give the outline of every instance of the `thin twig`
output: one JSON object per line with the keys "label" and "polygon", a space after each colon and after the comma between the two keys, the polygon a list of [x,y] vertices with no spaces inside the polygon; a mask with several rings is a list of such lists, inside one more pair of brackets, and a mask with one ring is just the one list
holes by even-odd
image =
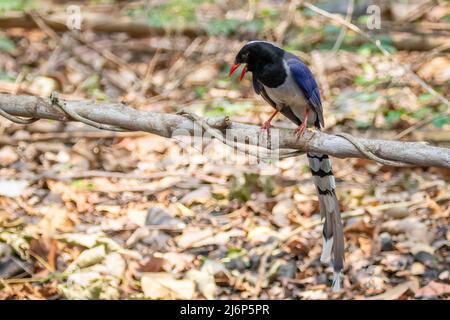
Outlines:
{"label": "thin twig", "polygon": [[57,43],[60,42],[60,38],[58,34],[50,27],[47,24],[41,16],[37,11],[31,10],[31,11],[27,13],[29,14],[39,28]]}
{"label": "thin twig", "polygon": [[128,63],[116,55],[106,49],[100,48],[96,45],[87,41],[82,35],[71,31],[70,36],[73,38],[87,46],[89,48],[95,51],[107,60],[128,71],[131,72],[136,79],[139,79],[134,69],[128,65]]}
{"label": "thin twig", "polygon": [[395,136],[394,139],[400,139],[418,129],[428,124],[434,120],[444,116],[446,115],[450,115],[450,110],[443,112],[436,115],[434,115],[426,119],[424,119],[404,130]]}
{"label": "thin twig", "polygon": [[[341,29],[337,39],[332,49],[332,50],[335,54],[340,48],[345,37],[347,31],[347,27],[345,24],[342,29]],[[354,7],[354,0],[349,0],[345,21],[348,21],[346,22],[351,24]]]}
{"label": "thin twig", "polygon": [[352,136],[346,133],[336,133],[336,135],[344,138],[353,144],[359,151],[365,155],[370,159],[382,164],[389,166],[402,167],[406,167],[411,165],[404,163],[401,162],[386,160],[379,157],[374,154]]}
{"label": "thin twig", "polygon": [[57,92],[53,92],[50,98],[52,102],[53,103],[59,107],[65,113],[71,118],[78,121],[82,122],[96,128],[104,130],[115,131],[121,132],[130,131],[130,130],[123,128],[106,124],[98,123],[89,119],[82,117],[68,108],[66,106],[65,102],[61,101],[60,102],[59,95]]}
{"label": "thin twig", "polygon": [[8,113],[1,109],[0,110],[0,115],[15,123],[20,124],[30,124],[39,120],[39,118],[32,118],[26,119],[15,116],[12,115]]}
{"label": "thin twig", "polygon": [[267,246],[266,250],[265,248],[264,254],[261,257],[259,266],[258,271],[258,277],[254,290],[253,295],[255,299],[259,297],[262,288],[266,279],[266,271],[268,262],[272,254],[275,249],[279,244],[278,240],[274,242]]}

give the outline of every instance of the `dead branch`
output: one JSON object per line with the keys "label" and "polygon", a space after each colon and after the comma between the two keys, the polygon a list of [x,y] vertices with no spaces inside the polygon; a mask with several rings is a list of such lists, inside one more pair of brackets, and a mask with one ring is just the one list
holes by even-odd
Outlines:
{"label": "dead branch", "polygon": [[[185,28],[180,30],[156,27],[151,26],[144,20],[131,17],[116,17],[112,20],[110,15],[91,12],[83,12],[82,30],[88,29],[94,32],[103,32],[108,33],[119,32],[123,32],[133,36],[159,36],[173,33],[184,35],[190,37],[196,37],[202,35],[206,35],[205,31],[201,29],[191,28]],[[0,26],[2,29],[19,27],[28,29],[38,27],[38,25],[30,13],[25,12],[23,13],[6,13],[0,17]],[[40,13],[39,16],[51,29],[58,31],[68,31],[67,23],[69,15],[65,12],[56,12],[49,14]]]}
{"label": "dead branch", "polygon": [[[297,140],[293,130],[272,128],[271,135],[261,134],[258,126],[232,122],[222,116],[218,118],[208,118],[203,120],[209,127],[226,136],[228,141],[236,139],[247,144],[261,146],[269,150],[290,152],[294,155],[305,152],[325,153],[340,158],[369,158],[367,152],[378,158],[393,162],[400,162],[418,166],[432,166],[450,168],[450,149],[435,147],[422,142],[407,142],[365,139],[353,137],[349,140],[346,136],[333,135],[313,130],[308,130],[302,139]],[[207,130],[198,126],[195,121],[185,116],[137,110],[120,103],[98,103],[91,101],[71,101],[58,98],[58,104],[63,104],[65,110],[76,116],[79,121],[91,124],[98,124],[102,127],[134,131],[143,131],[169,138],[186,135],[202,134]],[[48,98],[42,98],[26,95],[14,95],[0,94],[0,110],[14,117],[49,119],[61,121],[74,121],[74,119],[58,105]],[[278,140],[272,143],[274,137]]]}
{"label": "dead branch", "polygon": [[[207,31],[200,27],[195,28],[189,27],[185,27],[180,29],[156,27],[148,25],[147,21],[130,17],[115,17],[112,20],[110,16],[103,13],[87,12],[83,12],[82,30],[90,30],[94,32],[112,33],[117,32],[123,32],[134,37],[141,37],[173,35],[182,35],[190,38],[194,38],[207,35]],[[388,36],[392,41],[394,46],[399,50],[409,50],[428,51],[448,44],[448,35],[444,33],[448,28],[448,24],[444,23],[435,24],[430,26],[424,25],[422,29],[426,27],[431,30],[432,34],[423,34],[415,30],[406,30],[404,25],[392,25],[388,22],[384,22],[384,28],[379,33]],[[4,29],[11,28],[21,28],[30,29],[39,27],[39,22],[32,17],[38,15],[44,23],[53,30],[60,31],[69,31],[66,25],[68,14],[62,11],[48,14],[50,13],[37,12],[34,14],[30,12],[6,13],[0,16],[0,28]],[[151,49],[146,45],[142,47],[130,46],[130,50],[142,50],[147,51]],[[246,38],[256,36],[253,34],[234,34],[239,38]],[[364,42],[357,38],[352,44],[359,45]],[[436,33],[436,31],[442,31],[442,34]],[[396,30],[391,30],[394,26]],[[449,51],[446,46],[445,50]]]}

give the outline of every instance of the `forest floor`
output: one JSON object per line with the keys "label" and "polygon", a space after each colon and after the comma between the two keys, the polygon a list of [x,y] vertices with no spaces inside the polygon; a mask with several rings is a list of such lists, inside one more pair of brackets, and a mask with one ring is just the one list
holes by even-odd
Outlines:
{"label": "forest floor", "polygon": [[[332,159],[345,228],[346,250],[342,292],[331,293],[332,267],[319,262],[322,245],[321,225],[316,194],[304,155],[271,163],[255,162],[214,140],[194,149],[186,140],[172,140],[149,134],[100,131],[79,123],[42,120],[29,125],[18,125],[0,117],[0,299],[174,299],[212,298],[223,299],[415,299],[449,298],[450,292],[450,170],[437,168],[392,168],[362,159]],[[121,101],[138,109],[172,113],[185,109],[203,116],[226,115],[239,122],[260,124],[270,116],[271,107],[254,94],[249,74],[242,82],[228,76],[229,66],[247,37],[233,34],[251,32],[251,37],[278,41],[305,60],[317,77],[323,97],[327,132],[347,132],[360,137],[427,141],[447,148],[450,144],[450,124],[447,107],[416,82],[401,66],[408,66],[448,100],[449,90],[450,58],[446,50],[406,51],[389,46],[390,55],[382,55],[373,44],[354,44],[355,34],[348,31],[340,48],[331,49],[342,27],[312,12],[296,11],[287,26],[279,22],[283,12],[292,8],[263,1],[255,8],[242,8],[237,1],[227,8],[208,2],[195,1],[197,8],[182,8],[180,16],[189,22],[193,10],[197,20],[209,16],[206,32],[133,37],[126,33],[56,32],[38,15],[33,18],[43,22],[38,29],[8,28],[0,30],[0,92],[48,97],[54,89],[69,99],[93,99],[101,101]],[[114,15],[140,14],[139,1],[113,6],[96,6],[90,11]],[[410,25],[448,25],[448,16],[440,18],[437,6]],[[169,1],[168,7],[159,7],[149,19],[172,17],[178,1]],[[291,126],[282,116],[276,118],[274,126]],[[221,16],[227,11],[227,19],[214,21],[210,16]],[[238,18],[248,22],[241,31]]]}

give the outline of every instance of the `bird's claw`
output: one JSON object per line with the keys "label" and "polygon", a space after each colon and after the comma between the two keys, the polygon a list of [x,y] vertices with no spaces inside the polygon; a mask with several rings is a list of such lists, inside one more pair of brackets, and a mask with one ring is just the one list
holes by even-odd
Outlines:
{"label": "bird's claw", "polygon": [[297,140],[301,138],[301,136],[302,138],[306,129],[306,125],[302,125],[304,124],[301,125],[297,128],[295,130],[295,134],[297,138]]}
{"label": "bird's claw", "polygon": [[270,130],[270,129],[272,126],[270,122],[271,121],[266,121],[262,124],[261,129],[261,131],[266,130]]}
{"label": "bird's claw", "polygon": [[265,121],[262,125],[258,134],[258,139],[260,139],[261,135],[264,131],[267,131],[268,135],[270,133],[270,129],[272,126],[270,122],[271,121]]}

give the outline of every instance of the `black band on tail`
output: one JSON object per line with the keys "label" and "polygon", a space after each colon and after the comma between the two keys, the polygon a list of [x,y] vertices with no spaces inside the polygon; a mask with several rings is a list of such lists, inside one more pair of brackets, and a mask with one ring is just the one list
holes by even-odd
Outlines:
{"label": "black band on tail", "polygon": [[323,235],[324,240],[323,249],[321,257],[322,262],[327,263],[332,260],[334,271],[333,290],[340,290],[340,274],[343,268],[344,256],[344,242],[343,227],[341,219],[339,204],[335,191],[335,179],[332,170],[331,162],[328,155],[313,153],[307,153],[310,168],[318,194],[319,203],[321,216],[324,220]]}

